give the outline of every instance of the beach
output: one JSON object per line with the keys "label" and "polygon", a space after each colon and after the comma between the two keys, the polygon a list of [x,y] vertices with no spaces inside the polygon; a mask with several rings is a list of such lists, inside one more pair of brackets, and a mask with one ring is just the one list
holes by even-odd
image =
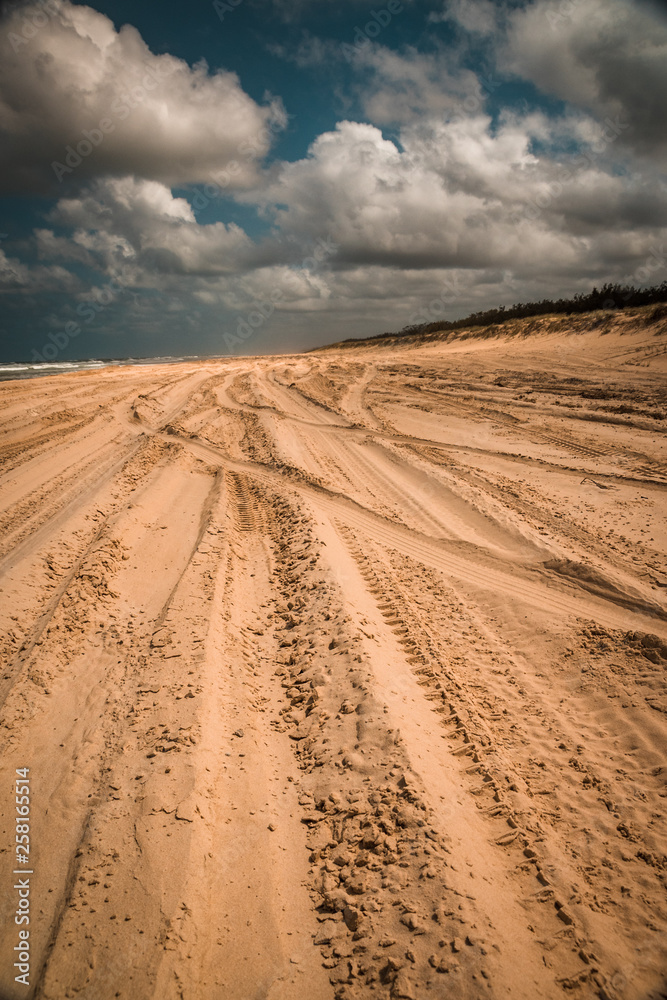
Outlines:
{"label": "beach", "polygon": [[667,324],[658,309],[598,323],[546,319],[489,334],[340,347],[298,355],[107,367],[0,383],[0,602],[2,615],[0,857],[0,997],[142,1000],[306,1000],[418,998],[658,998],[667,986],[666,822],[667,730],[667,439]]}

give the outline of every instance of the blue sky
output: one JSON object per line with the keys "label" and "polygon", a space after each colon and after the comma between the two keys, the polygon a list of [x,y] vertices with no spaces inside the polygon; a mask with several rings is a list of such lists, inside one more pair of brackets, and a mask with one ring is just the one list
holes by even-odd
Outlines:
{"label": "blue sky", "polygon": [[373,5],[361,0],[234,0],[146,3],[112,0],[88,6],[63,0],[3,4],[0,31],[0,346],[2,360],[283,352],[467,313],[502,303],[574,293],[608,280],[654,284],[666,279],[666,216],[667,22],[664,5],[650,0],[398,0]]}

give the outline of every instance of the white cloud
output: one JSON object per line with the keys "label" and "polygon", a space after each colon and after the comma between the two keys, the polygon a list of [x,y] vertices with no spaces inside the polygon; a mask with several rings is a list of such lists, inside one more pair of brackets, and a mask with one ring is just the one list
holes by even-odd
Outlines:
{"label": "white cloud", "polygon": [[[237,271],[247,265],[254,252],[253,243],[237,225],[219,222],[199,226],[188,200],[174,197],[169,188],[158,182],[127,177],[98,180],[90,190],[74,198],[61,199],[51,213],[51,222],[74,229],[72,240],[78,252],[87,252],[90,263],[94,260],[108,275],[115,267],[126,269],[130,263],[148,271],[184,274],[217,274]],[[40,246],[56,252],[62,248],[62,241],[40,231]]]}
{"label": "white cloud", "polygon": [[89,7],[70,4],[68,0],[50,0],[48,23],[24,38],[25,26],[45,11],[37,5],[24,6],[4,18],[0,25],[0,165],[6,190],[58,190],[59,183],[107,174],[132,174],[170,184],[215,181],[233,162],[236,166],[227,183],[230,188],[249,186],[257,180],[256,164],[270,148],[272,127],[284,123],[284,112],[279,102],[261,108],[242,89],[236,74],[220,71],[211,75],[203,62],[192,68],[174,56],[152,54],[134,26],[124,25],[118,32],[108,18]]}
{"label": "white cloud", "polygon": [[[271,346],[271,336],[307,336],[307,317],[315,317],[330,338],[462,314],[498,303],[587,289],[594,281],[626,278],[666,239],[667,213],[664,185],[656,174],[628,177],[605,168],[593,153],[564,164],[533,148],[534,139],[544,145],[587,133],[587,122],[580,117],[552,122],[539,112],[523,116],[506,114],[498,124],[483,114],[449,122],[425,121],[400,131],[400,143],[387,140],[375,125],[342,121],[334,131],[320,135],[302,160],[278,165],[265,177],[265,187],[237,197],[263,211],[275,222],[272,236],[256,246],[239,227],[218,223],[199,225],[189,202],[158,182],[126,177],[100,179],[76,197],[61,199],[49,217],[53,229],[36,230],[35,241],[43,261],[80,261],[106,278],[120,276],[125,288],[158,290],[166,303],[192,317],[202,308],[216,313],[225,329],[262,306],[270,315],[252,349]],[[318,239],[337,246],[318,263],[311,259]],[[8,265],[8,282],[16,282],[19,261]]]}
{"label": "white cloud", "polygon": [[275,211],[276,224],[285,235],[303,239],[328,234],[340,245],[337,262],[348,266],[362,263],[423,268],[439,266],[463,267],[529,265],[536,252],[548,252],[565,261],[576,251],[576,239],[566,232],[546,232],[543,221],[519,237],[512,213],[522,210],[532,196],[538,196],[550,174],[529,150],[531,136],[524,123],[510,120],[492,136],[488,117],[478,115],[453,124],[443,123],[404,130],[401,134],[402,151],[371,124],[340,122],[335,132],[322,134],[311,147],[308,158],[284,166],[262,195],[263,206],[280,205]]}
{"label": "white cloud", "polygon": [[[663,246],[667,229],[667,201],[657,210],[655,192],[661,190],[658,176],[630,177],[616,173],[592,153],[559,161],[532,148],[536,138],[544,147],[587,135],[590,124],[579,116],[551,121],[539,112],[523,116],[507,114],[494,126],[488,116],[476,115],[453,122],[426,121],[400,131],[400,145],[385,139],[374,125],[341,121],[335,131],[318,136],[303,160],[281,165],[260,195],[240,195],[246,202],[257,198],[286,240],[304,243],[326,235],[339,244],[336,255],[317,278],[318,294],[303,294],[298,308],[287,295],[275,314],[302,309],[317,312],[329,330],[357,323],[362,330],[381,322],[387,330],[412,321],[453,317],[496,304],[586,290],[595,280],[626,280],[657,246]],[[277,278],[275,268],[254,273],[252,286],[242,281],[224,304],[240,311],[250,286],[255,295],[268,294]]]}

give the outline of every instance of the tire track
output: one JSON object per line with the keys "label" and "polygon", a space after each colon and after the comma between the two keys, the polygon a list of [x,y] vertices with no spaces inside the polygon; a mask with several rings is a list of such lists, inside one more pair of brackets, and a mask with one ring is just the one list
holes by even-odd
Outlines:
{"label": "tire track", "polygon": [[[599,445],[595,447],[585,444],[566,434],[555,435],[531,425],[523,423],[517,427],[517,419],[496,410],[491,412],[482,407],[466,403],[449,392],[419,388],[411,391],[418,394],[420,399],[425,396],[441,400],[444,395],[448,405],[454,409],[458,409],[470,414],[478,419],[492,419],[514,432],[519,430],[530,439],[552,444],[569,452],[586,458],[618,460],[619,453],[623,455],[623,449],[618,447],[614,448]],[[636,456],[626,453],[624,457],[633,471],[652,478],[658,475],[664,480],[667,475],[667,468],[659,463],[649,465],[636,463]]]}
{"label": "tire track", "polygon": [[[87,558],[77,565],[78,592],[74,602],[69,591],[62,595],[60,606],[65,611],[39,656],[38,667],[51,675],[45,695],[63,684],[72,686],[69,704],[53,730],[70,730],[66,750],[52,749],[54,777],[64,767],[63,757],[71,753],[77,770],[71,780],[70,826],[77,826],[77,814],[86,802],[88,809],[83,838],[72,844],[67,861],[69,875],[47,933],[46,952],[39,950],[44,928],[38,916],[31,940],[41,961],[39,996],[53,1000],[63,995],[63,989],[94,968],[85,956],[101,919],[88,917],[86,935],[78,927],[81,909],[101,881],[96,866],[89,867],[87,857],[106,836],[101,816],[116,794],[106,775],[118,768],[133,744],[137,722],[137,680],[146,676],[145,664],[151,650],[165,647],[164,619],[168,616],[210,524],[211,509],[219,493],[220,477],[205,471],[196,484],[190,478],[191,470],[181,469],[181,495],[162,489],[169,476],[169,462],[157,466],[149,482],[131,497],[135,509],[143,505],[159,517],[154,500],[182,507],[187,497],[202,500],[197,523],[181,523],[192,516],[186,506],[179,521],[172,522],[169,543],[174,553],[168,564],[176,571],[175,580],[161,579],[150,599],[154,608],[147,622],[134,623],[134,578],[134,568],[112,536],[129,537],[120,519],[133,520],[127,504],[99,528],[100,544],[89,546]],[[176,699],[194,698],[187,675],[174,685]],[[31,714],[49,711],[49,697],[40,704],[29,702]],[[146,940],[152,968],[159,957],[150,935]],[[207,579],[195,589],[205,609]],[[19,718],[24,693],[13,700],[12,711]],[[97,907],[82,912],[91,914],[106,909],[98,889]],[[185,741],[190,729],[180,711],[180,726],[173,722],[175,735],[185,723]],[[43,879],[51,860],[43,857],[37,867]],[[162,740],[164,749],[181,748],[182,740],[177,734],[177,743]],[[160,567],[161,546],[152,547],[155,566]],[[167,459],[183,461],[172,445],[167,452]],[[161,678],[163,684],[171,666],[166,654]],[[77,966],[71,964],[78,948],[85,952]],[[182,534],[192,535],[192,547],[184,547]],[[101,995],[78,988],[77,993],[92,998]],[[95,627],[103,612],[110,625]],[[62,854],[68,834],[56,847]],[[165,933],[165,924],[155,930],[158,938]],[[11,727],[16,733],[16,722],[10,712]],[[43,833],[38,824],[36,843]],[[48,747],[38,747],[40,757]],[[51,823],[60,823],[57,812]],[[57,870],[53,886],[60,881]],[[98,863],[107,865],[103,854]],[[181,776],[187,781],[187,767]]]}
{"label": "tire track", "polygon": [[[574,920],[551,888],[533,838],[519,824],[503,794],[503,782],[497,766],[491,765],[487,758],[487,749],[493,746],[493,735],[456,677],[447,666],[448,651],[415,607],[407,589],[362,550],[350,531],[339,523],[338,528],[359,567],[371,593],[378,601],[378,610],[395,635],[413,666],[413,670],[446,731],[446,738],[453,756],[463,762],[466,757],[471,763],[464,765],[465,773],[470,780],[469,790],[492,827],[491,835],[496,845],[509,850],[511,866],[528,876],[523,895],[527,899],[537,895],[541,904],[551,899],[554,906],[552,936],[560,929],[557,919],[568,927],[574,926]],[[594,967],[580,971],[588,977],[596,971]]]}
{"label": "tire track", "polygon": [[[452,576],[484,590],[489,586],[489,571],[493,566],[494,586],[532,606],[550,607],[555,614],[577,617],[580,611],[578,600],[567,593],[565,587],[580,588],[585,581],[573,575],[568,577],[542,566],[515,565],[516,574],[507,573],[508,559],[502,560],[472,544],[431,538],[387,519],[342,494],[337,494],[325,487],[284,478],[279,472],[251,462],[241,463],[230,460],[216,448],[201,441],[183,440],[183,444],[196,454],[216,459],[219,464],[231,470],[250,473],[266,484],[290,485],[304,497],[316,500],[326,511],[351,527],[362,530],[381,544],[394,548]],[[607,591],[591,583],[586,586],[598,601],[588,609],[603,624],[610,628],[618,624],[618,607],[626,608],[646,618],[647,628],[662,629],[661,622],[667,614],[659,605],[621,593],[611,585]],[[604,604],[615,606],[613,611]]]}
{"label": "tire track", "polygon": [[[666,920],[661,893],[667,859],[659,820],[663,791],[659,751],[664,742],[666,612],[651,601],[639,558],[657,573],[658,534],[641,513],[655,510],[657,490],[644,497],[638,515],[629,489],[574,491],[572,518],[582,557],[557,532],[543,542],[531,534],[552,482],[555,496],[573,496],[568,470],[537,457],[524,504],[500,451],[470,448],[464,435],[467,416],[497,421],[514,437],[533,431],[502,412],[502,394],[489,385],[499,358],[476,350],[301,357],[106,372],[47,386],[36,383],[5,395],[16,413],[32,397],[38,418],[83,427],[67,438],[58,477],[50,472],[37,444],[8,492],[16,520],[3,568],[10,570],[13,683],[2,704],[6,773],[26,756],[41,779],[35,800],[35,924],[39,1000],[249,998],[252,994],[314,1000],[557,1000],[563,994],[638,1000],[658,983]],[[372,415],[376,400],[415,402],[435,417],[463,397],[462,417],[423,420],[426,437],[395,433]],[[538,427],[576,457],[607,466],[604,444]],[[631,544],[619,531],[642,535],[634,576],[614,553]],[[449,485],[434,499],[426,461],[458,456],[436,478]],[[13,989],[10,933],[0,936],[4,993]],[[519,542],[506,552],[495,547],[497,523]],[[633,372],[631,383],[650,390],[648,376]],[[27,510],[27,501],[47,498],[42,511]],[[458,446],[428,440],[450,432]],[[7,833],[13,820],[8,806],[1,813]]]}
{"label": "tire track", "polygon": [[[359,638],[348,624],[341,595],[329,577],[313,533],[312,522],[285,499],[272,501],[276,571],[284,604],[277,606],[277,637],[283,653],[277,670],[291,705],[278,728],[289,732],[303,776],[302,802],[313,869],[312,893],[321,927],[313,942],[320,950],[337,999],[369,996],[414,998],[440,992],[439,977],[454,974],[461,997],[473,999],[472,970],[481,964],[487,979],[493,982],[493,958],[486,959],[469,926],[474,919],[462,894],[449,886],[446,840],[436,831],[419,779],[411,769],[402,740],[388,725],[367,663],[356,651]],[[336,755],[336,746],[348,748]]]}
{"label": "tire track", "polygon": [[243,532],[256,532],[265,530],[266,519],[263,507],[259,501],[256,489],[248,476],[233,472],[227,474],[229,492],[234,512],[234,518],[237,529]]}
{"label": "tire track", "polygon": [[[614,928],[614,938],[607,940],[612,927],[600,940],[590,929],[599,908],[598,895],[604,884],[603,877],[586,893],[584,903],[570,881],[572,863],[551,840],[548,852],[543,851],[545,813],[544,802],[534,782],[537,796],[518,795],[515,757],[503,728],[504,715],[494,715],[482,676],[480,685],[469,674],[469,669],[448,637],[435,610],[442,602],[437,590],[425,599],[424,580],[417,566],[413,577],[403,559],[398,573],[368,543],[341,525],[337,526],[357,564],[387,629],[393,634],[442,727],[444,746],[459,766],[462,781],[480,820],[469,825],[469,837],[482,824],[488,828],[486,838],[499,854],[491,877],[493,896],[486,907],[502,906],[503,892],[521,900],[527,945],[534,934],[543,946],[545,964],[553,971],[554,985],[568,989],[586,986],[595,991],[610,988],[610,976],[603,971],[624,966],[617,957],[633,945]],[[395,668],[387,685],[398,686],[398,703],[409,705],[409,714],[420,719],[412,738],[424,728],[424,720]],[[487,661],[502,663],[503,653],[492,641],[490,648],[479,650]],[[430,738],[430,760],[439,756],[437,739]],[[575,825],[566,842],[572,844],[582,837]],[[553,740],[557,740],[558,725],[547,724]],[[571,744],[572,732],[560,740]],[[434,608],[432,616],[424,609],[430,605]],[[384,645],[380,657],[388,655]],[[499,745],[496,729],[502,734]]]}
{"label": "tire track", "polygon": [[60,522],[71,516],[76,509],[85,505],[127,465],[147,443],[147,438],[135,438],[120,446],[116,443],[112,457],[102,464],[97,456],[82,467],[80,463],[73,463],[71,467],[6,509],[0,523],[0,528],[3,532],[3,553],[0,557],[0,573],[23,556],[27,548],[33,548],[40,536],[53,534]]}
{"label": "tire track", "polygon": [[[130,457],[121,459],[116,468],[105,478],[109,481],[119,472],[126,477],[123,499],[107,514],[103,514],[92,536],[56,586],[55,591],[24,637],[19,648],[7,662],[0,686],[0,708],[2,708],[22,671],[37,647],[54,616],[58,611],[73,584],[80,579],[87,562],[93,559],[117,521],[141,493],[135,495],[137,478],[133,475],[132,462],[142,458],[140,443],[132,449]],[[35,549],[53,532],[56,522],[52,520],[43,525],[35,535],[29,538],[17,549],[11,551],[5,560],[12,563],[23,555],[27,547]],[[169,454],[169,447],[162,446],[153,460],[148,456],[148,464],[138,471],[141,478],[149,476]],[[71,516],[71,512],[67,511],[60,515],[63,521]],[[5,600],[9,601],[12,595],[5,593]],[[151,483],[146,483],[143,489],[147,489]]]}

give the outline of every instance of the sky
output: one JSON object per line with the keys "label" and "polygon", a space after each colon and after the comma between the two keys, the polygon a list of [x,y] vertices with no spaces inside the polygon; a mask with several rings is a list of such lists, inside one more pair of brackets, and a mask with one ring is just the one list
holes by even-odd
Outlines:
{"label": "sky", "polygon": [[97,0],[91,5],[61,0],[0,4],[0,361],[36,361],[101,358],[282,353],[444,319],[499,305],[571,294],[611,281],[654,286],[667,277],[667,3],[656,0],[362,0]]}

